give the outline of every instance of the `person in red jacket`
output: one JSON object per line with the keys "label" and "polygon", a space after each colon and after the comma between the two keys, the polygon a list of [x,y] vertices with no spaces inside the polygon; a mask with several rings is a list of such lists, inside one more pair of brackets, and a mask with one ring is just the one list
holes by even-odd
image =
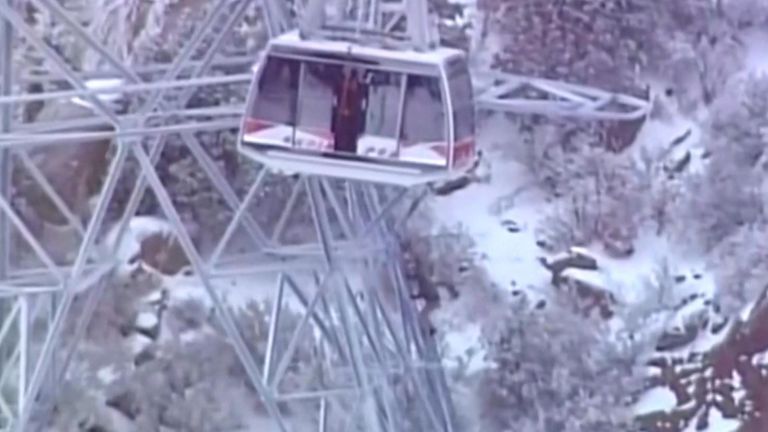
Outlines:
{"label": "person in red jacket", "polygon": [[356,154],[357,150],[357,142],[360,132],[363,119],[365,86],[361,81],[357,69],[353,69],[342,78],[336,90],[336,97],[333,124],[333,130],[335,143],[334,147],[336,151],[346,153]]}

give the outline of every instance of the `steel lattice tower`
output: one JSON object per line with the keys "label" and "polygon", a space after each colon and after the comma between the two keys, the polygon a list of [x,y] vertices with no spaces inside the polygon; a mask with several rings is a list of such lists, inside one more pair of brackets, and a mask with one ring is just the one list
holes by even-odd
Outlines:
{"label": "steel lattice tower", "polygon": [[[315,430],[328,431],[344,419],[349,430],[390,432],[455,430],[454,411],[434,341],[424,333],[404,280],[392,208],[410,198],[409,192],[358,182],[298,176],[271,233],[266,231],[247,210],[272,174],[262,168],[244,197],[239,196],[194,133],[237,129],[244,109],[241,102],[191,109],[188,103],[198,90],[215,85],[249,84],[254,53],[229,54],[222,49],[252,2],[248,0],[211,0],[207,14],[178,55],[169,62],[132,67],[90,34],[73,13],[56,0],[30,0],[30,5],[49,16],[106,65],[106,69],[75,68],[50,41],[40,38],[15,0],[0,0],[0,429],[23,431],[34,409],[52,400],[116,263],[113,256],[98,248],[118,184],[131,162],[139,173],[119,219],[123,234],[146,192],[153,193],[211,300],[228,337],[279,432],[301,430],[284,414],[284,405],[309,403],[317,409]],[[477,98],[477,104],[488,109],[615,119],[637,119],[648,109],[643,101],[586,88],[493,73],[485,83],[487,92]],[[222,239],[210,256],[202,254],[193,241],[155,167],[170,135],[178,135],[233,214]],[[94,209],[83,224],[45,178],[28,153],[45,148],[63,148],[94,140],[110,140],[110,158]],[[274,291],[267,348],[255,354],[245,342],[229,308],[225,306],[217,279],[233,273],[255,273],[280,272]],[[11,172],[21,165],[78,235],[67,260],[55,260],[12,205]],[[337,10],[353,10],[357,16],[339,18],[348,28],[375,27],[385,32],[405,30],[415,45],[430,45],[436,38],[425,1],[337,1]],[[301,391],[281,392],[280,383],[292,361],[302,331],[315,335],[317,379]],[[95,117],[26,124],[18,114],[22,107],[45,101],[68,100],[76,96],[88,102]],[[298,212],[297,197],[303,193],[308,200],[315,241],[305,244],[287,244],[280,240],[288,220]],[[126,110],[95,96],[99,91],[87,88],[88,79],[99,77],[119,78],[123,84],[109,91],[142,98]],[[261,3],[268,33],[273,36],[293,27],[281,1]],[[288,294],[296,298],[304,310],[294,333],[282,334],[278,330]],[[32,48],[52,70],[31,72],[14,68],[15,56],[22,48]],[[548,104],[509,98],[508,93],[524,84],[558,96]],[[38,265],[18,266],[15,238],[22,240]],[[227,244],[241,230],[251,248],[240,255],[228,251]],[[319,20],[306,19],[302,31],[322,37],[327,31]],[[32,93],[25,91],[31,82],[54,84],[63,90]],[[304,9],[308,15],[317,15],[326,2],[312,0]],[[77,319],[74,334],[64,338],[62,332],[67,319]],[[74,318],[69,315],[74,300],[82,301],[84,313]],[[2,390],[15,387],[14,395]]]}
{"label": "steel lattice tower", "polygon": [[[396,251],[398,244],[389,235],[391,202],[403,199],[404,193],[385,199],[379,187],[351,182],[341,187],[323,178],[299,178],[274,231],[270,236],[245,211],[269,174],[263,169],[243,200],[239,198],[195,136],[193,131],[237,128],[242,105],[190,109],[185,106],[196,90],[206,85],[249,82],[251,59],[216,56],[248,5],[249,1],[218,0],[193,37],[171,64],[145,65],[142,70],[130,68],[90,35],[67,10],[53,0],[33,1],[35,6],[46,11],[111,66],[109,75],[124,80],[119,92],[147,95],[146,102],[134,112],[119,112],[87,90],[86,80],[104,71],[77,71],[46,41],[39,37],[9,0],[0,3],[2,46],[2,166],[0,294],[2,301],[2,327],[0,331],[1,384],[16,379],[17,395],[0,395],[0,416],[3,426],[23,431],[37,402],[50,399],[87,324],[115,262],[96,251],[97,238],[103,231],[107,212],[128,159],[134,159],[141,172],[122,219],[123,230],[146,190],[154,193],[214,305],[218,315],[251,380],[280,431],[298,430],[286,419],[277,403],[316,401],[319,423],[329,425],[334,416],[350,418],[349,430],[403,431],[408,430],[452,431],[452,407],[433,341],[424,337],[406,290]],[[53,259],[11,205],[11,164],[21,163],[31,172],[36,172],[26,152],[35,147],[75,145],[83,140],[113,138],[113,153],[95,210],[81,232],[74,259],[62,266]],[[163,139],[170,133],[178,134],[234,212],[231,224],[211,258],[206,260],[196,248],[154,166],[165,144]],[[215,284],[216,274],[225,273],[237,262],[237,271],[283,268],[276,290],[267,351],[258,356],[249,350]],[[78,96],[90,102],[99,116],[91,120],[109,125],[107,131],[78,130],[78,119],[67,125],[29,125],[18,122],[17,109],[22,103]],[[279,392],[279,385],[294,354],[299,334],[314,329],[320,333],[317,361],[323,378],[303,391],[290,394]],[[24,71],[14,71],[12,59],[21,42],[30,45],[57,69],[41,79],[65,81],[72,90],[24,95]],[[286,246],[279,241],[286,220],[295,212],[296,196],[303,190],[308,195],[317,243]],[[304,303],[304,317],[292,336],[277,333],[285,297],[291,292]],[[43,266],[21,271],[14,266],[11,230],[21,234]],[[244,258],[223,255],[227,243],[241,223],[253,242],[253,250]],[[69,345],[65,345],[62,330],[74,300],[81,296],[86,306]],[[301,286],[292,269],[314,267],[315,282]],[[223,64],[239,66],[243,73],[212,76],[208,71]],[[63,208],[67,206],[44,178],[36,178],[51,200]],[[377,276],[362,284],[345,276],[351,271],[366,271]],[[158,71],[162,79],[147,80],[145,70]],[[42,323],[46,330],[32,334],[32,327]],[[60,208],[65,215],[74,216],[72,209]],[[381,300],[384,295],[396,302],[388,304]],[[332,224],[340,228],[342,236],[335,234]]]}

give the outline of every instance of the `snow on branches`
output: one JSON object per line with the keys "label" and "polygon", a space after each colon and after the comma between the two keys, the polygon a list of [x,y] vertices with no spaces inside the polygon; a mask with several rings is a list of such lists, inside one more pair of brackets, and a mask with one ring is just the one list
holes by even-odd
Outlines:
{"label": "snow on branches", "polygon": [[585,431],[631,431],[631,420],[625,406],[628,394],[640,385],[633,371],[633,360],[621,356],[593,324],[565,311],[547,308],[540,311],[520,310],[509,311],[496,328],[488,330],[485,335],[488,351],[487,359],[496,365],[486,370],[481,383],[484,415],[480,417],[486,419],[485,430],[523,430],[535,432],[556,431],[568,432]]}
{"label": "snow on branches", "polygon": [[704,247],[711,249],[742,227],[765,223],[765,206],[764,193],[766,185],[764,180],[768,167],[765,150],[768,139],[768,77],[754,77],[746,80],[740,91],[726,93],[714,103],[711,111],[708,131],[705,135],[706,150],[709,155],[705,170],[699,175],[692,178],[689,185],[690,189],[688,196],[689,216]]}
{"label": "snow on branches", "polygon": [[495,60],[495,65],[506,71],[603,87],[609,90],[633,93],[637,93],[636,74],[638,68],[646,65],[648,55],[652,52],[653,42],[647,39],[652,17],[648,13],[644,2],[630,0],[620,1],[600,1],[594,0],[560,1],[540,0],[522,1],[481,0],[479,7],[491,15],[492,22],[504,45]]}
{"label": "snow on branches", "polygon": [[[159,51],[163,50],[173,55],[181,49],[184,33],[189,31],[190,25],[200,18],[207,2],[199,0],[165,0],[150,2],[131,0],[92,0],[90,6],[94,12],[90,27],[94,35],[123,60],[128,64],[143,63]],[[98,66],[98,53],[90,53],[94,55],[88,58],[91,67]]]}

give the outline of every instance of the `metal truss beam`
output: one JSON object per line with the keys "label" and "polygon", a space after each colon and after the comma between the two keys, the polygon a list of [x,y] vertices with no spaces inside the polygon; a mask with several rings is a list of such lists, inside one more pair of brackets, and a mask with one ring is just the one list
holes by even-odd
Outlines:
{"label": "metal truss beam", "polygon": [[497,72],[485,73],[477,72],[473,74],[477,108],[483,110],[527,114],[536,114],[557,117],[570,117],[591,120],[614,120],[623,121],[640,119],[648,113],[649,102],[632,96],[614,93],[590,87],[550,80]]}
{"label": "metal truss beam", "polygon": [[[26,353],[26,336],[23,320],[26,316],[27,306],[26,296],[8,298],[0,297],[0,428],[7,427],[11,419],[17,412],[6,399],[8,387],[7,383],[12,364],[18,363],[22,371],[26,364],[26,359],[18,359],[17,349],[21,347],[21,352]],[[0,18],[0,97],[10,95],[12,91],[13,79],[13,27],[4,19]],[[0,211],[0,281],[7,278],[11,270],[11,244],[10,240],[11,224],[9,217]],[[0,148],[0,200],[6,200],[10,198],[11,192],[11,155],[9,150]],[[10,131],[12,124],[13,106],[0,106],[0,136]],[[15,386],[18,390],[17,395],[22,393],[26,385],[23,374],[19,374],[19,378]],[[17,340],[12,341],[9,335],[12,328],[18,321],[18,329]],[[23,307],[24,313],[21,320],[17,317]],[[0,0],[6,4],[11,0]]]}
{"label": "metal truss beam", "polygon": [[[324,0],[310,0],[301,18],[300,27],[303,35],[308,38],[348,40],[364,44],[382,45],[392,48],[405,48],[424,50],[436,47],[439,43],[436,19],[430,11],[426,0],[342,0],[333,2]],[[265,0],[266,3],[276,3],[282,0]]]}
{"label": "metal truss beam", "polygon": [[[47,84],[62,84],[67,80],[59,73],[43,68],[31,67],[20,72],[15,79],[20,84],[42,83]],[[211,65],[212,68],[218,70],[235,68],[246,69],[254,64],[254,54],[240,54],[227,56],[219,55]],[[150,77],[167,74],[172,64],[163,63],[159,64],[138,65],[133,67],[134,72],[147,82],[156,81]],[[76,74],[79,79],[84,80],[114,78],[117,74],[113,71],[98,70],[80,71]],[[187,77],[192,73],[191,69],[199,67],[202,62],[198,60],[187,60],[179,71],[179,77]]]}

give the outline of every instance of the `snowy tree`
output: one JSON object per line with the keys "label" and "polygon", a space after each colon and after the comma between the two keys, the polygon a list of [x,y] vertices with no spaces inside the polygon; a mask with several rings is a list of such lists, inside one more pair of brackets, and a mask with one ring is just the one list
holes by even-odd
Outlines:
{"label": "snowy tree", "polygon": [[[137,303],[128,301],[121,308],[135,311],[131,313],[118,312],[109,313],[116,305],[107,292],[107,302],[95,317],[99,324],[92,325],[67,384],[75,392],[88,390],[79,402],[69,401],[58,403],[51,422],[57,425],[97,425],[110,430],[112,423],[118,421],[137,430],[173,430],[199,432],[222,430],[248,430],[248,420],[255,415],[266,416],[259,395],[250,383],[239,358],[210,308],[197,300],[184,300],[159,308],[157,332],[150,339],[135,326]],[[251,352],[262,362],[267,340],[268,325],[265,311],[270,305],[252,302],[235,313],[237,324]],[[280,388],[281,392],[290,392],[298,387],[305,389],[317,383],[317,371],[305,366],[314,354],[314,339],[309,335],[300,339],[297,351]],[[286,310],[282,316],[281,334],[290,334],[299,323],[299,316]],[[104,380],[100,371],[110,369],[112,377]],[[121,331],[112,330],[108,338],[104,338],[105,329],[119,327]],[[309,411],[299,410],[292,415],[310,416]],[[103,314],[117,318],[127,316],[112,323]],[[62,426],[62,431],[76,430]],[[167,301],[161,296],[159,302]]]}
{"label": "snowy tree", "polygon": [[764,204],[764,179],[767,168],[764,147],[768,141],[768,110],[768,78],[754,78],[746,81],[743,90],[725,94],[713,106],[709,128],[705,137],[707,150],[710,155],[703,173],[692,178],[689,184],[688,205],[690,212],[688,216],[705,248],[710,249],[741,227],[763,222],[765,217]]}
{"label": "snowy tree", "polygon": [[768,22],[768,8],[765,3],[759,0],[718,0],[714,2],[722,15],[731,26],[742,29],[753,27],[758,27]]}
{"label": "snowy tree", "polygon": [[484,411],[480,417],[487,419],[486,430],[522,430],[539,432],[560,431],[566,432],[632,430],[631,417],[625,405],[633,390],[640,388],[632,358],[626,358],[590,323],[563,310],[552,308],[539,311],[512,310],[498,323],[497,328],[487,330],[485,341],[488,347],[487,359],[494,363],[494,367],[486,371],[481,383]]}
{"label": "snowy tree", "polygon": [[646,2],[634,1],[595,1],[587,0],[560,2],[537,0],[523,2],[492,0],[486,0],[479,3],[480,8],[491,13],[493,22],[504,45],[496,58],[496,64],[504,69],[517,73],[605,87],[613,91],[634,92],[638,90],[635,77],[637,68],[645,64],[654,42],[647,39],[652,17],[647,12]]}
{"label": "snowy tree", "polygon": [[538,230],[539,239],[550,249],[560,251],[572,245],[586,245],[598,240],[611,251],[621,256],[631,252],[631,246],[643,217],[642,209],[646,203],[642,193],[645,188],[632,162],[624,156],[613,154],[595,145],[588,133],[571,132],[555,127],[539,128],[539,139],[526,144],[526,159],[530,171],[548,191],[560,199],[560,206],[542,222]]}
{"label": "snowy tree", "polygon": [[755,300],[763,289],[768,278],[768,253],[763,246],[768,239],[768,225],[762,223],[758,225],[748,225],[740,227],[734,233],[717,245],[712,252],[717,282],[719,303],[727,314],[731,315],[737,313],[747,304]]}

